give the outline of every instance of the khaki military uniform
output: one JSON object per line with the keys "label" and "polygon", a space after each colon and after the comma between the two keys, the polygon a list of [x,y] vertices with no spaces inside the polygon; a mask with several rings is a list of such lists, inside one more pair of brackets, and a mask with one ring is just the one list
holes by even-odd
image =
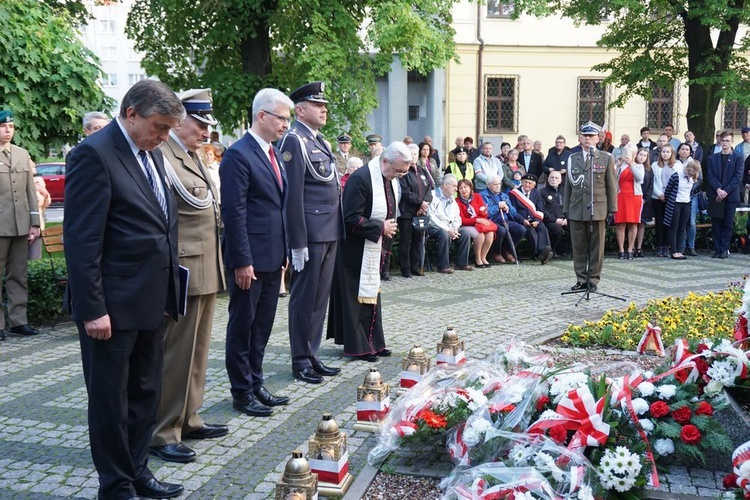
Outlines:
{"label": "khaki military uniform", "polygon": [[[8,150],[0,150],[0,277],[6,276],[6,287],[8,302],[9,327],[28,325],[27,311],[28,299],[27,274],[28,246],[28,235],[32,226],[40,227],[40,221],[36,191],[30,166],[28,151],[10,144]],[[0,304],[0,330],[5,328],[4,314]]]}
{"label": "khaki military uniform", "polygon": [[[577,281],[585,284],[588,276],[593,284],[599,283],[603,261],[607,214],[617,212],[617,185],[614,172],[614,158],[607,152],[595,150],[593,157],[593,163],[587,159],[588,153],[576,152],[569,157],[563,202],[563,212],[568,216],[573,258]],[[589,240],[588,224],[591,215],[589,205],[593,192],[593,230],[591,234],[591,266],[587,269],[587,259]]]}
{"label": "khaki military uniform", "polygon": [[[203,420],[197,413],[203,401],[208,352],[213,323],[216,294],[226,286],[219,240],[220,212],[216,201],[202,209],[196,208],[188,203],[175,182],[171,182],[178,207],[178,252],[180,264],[190,270],[186,315],[170,325],[166,334],[162,390],[156,427],[150,446],[160,446],[182,442],[183,435],[199,429],[203,426]],[[198,200],[205,200],[210,190],[214,200],[218,199],[218,193],[205,166],[200,165],[198,157],[191,157],[171,135],[169,141],[160,146],[165,162],[170,164],[181,184],[191,196]]]}
{"label": "khaki military uniform", "polygon": [[337,169],[340,175],[345,175],[346,171],[347,160],[353,156],[350,151],[345,158],[341,151],[338,150],[333,153]]}

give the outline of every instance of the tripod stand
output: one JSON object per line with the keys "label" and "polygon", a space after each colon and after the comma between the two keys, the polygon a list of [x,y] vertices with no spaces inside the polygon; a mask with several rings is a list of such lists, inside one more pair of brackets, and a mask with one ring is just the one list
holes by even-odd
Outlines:
{"label": "tripod stand", "polygon": [[[596,290],[596,284],[591,283],[591,266],[593,250],[594,212],[595,201],[594,194],[594,148],[590,146],[589,155],[589,169],[588,173],[589,191],[589,204],[586,206],[589,212],[586,263],[585,269],[586,275],[586,280],[585,285],[579,289],[561,293],[561,295],[578,294],[582,294],[574,306],[578,307],[582,300],[590,300],[590,295],[594,294],[618,300],[625,301],[625,298],[620,297],[603,293]],[[586,180],[583,173],[576,181],[572,177],[568,180],[576,184],[580,183],[581,190],[584,191]]]}

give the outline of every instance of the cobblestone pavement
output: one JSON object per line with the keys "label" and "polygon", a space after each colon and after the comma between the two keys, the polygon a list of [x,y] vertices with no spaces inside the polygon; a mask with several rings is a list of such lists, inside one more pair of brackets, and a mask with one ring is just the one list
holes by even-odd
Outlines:
{"label": "cobblestone pavement", "polygon": [[[249,418],[233,410],[224,365],[224,331],[227,319],[227,297],[221,296],[217,307],[202,414],[208,423],[227,423],[231,433],[220,439],[187,442],[199,454],[196,461],[187,465],[171,464],[154,458],[149,465],[159,479],[182,483],[186,490],[183,498],[230,498],[257,499],[273,497],[275,484],[294,448],[305,449],[323,412],[330,412],[349,437],[351,471],[355,476],[365,467],[367,451],[376,443],[373,435],[354,430],[356,389],[372,364],[343,359],[340,349],[327,340],[320,351],[326,365],[343,367],[342,373],[315,387],[295,380],[291,373],[287,333],[287,299],[281,299],[265,362],[268,388],[274,393],[291,396],[291,404],[275,411],[271,418]],[[575,282],[571,260],[555,260],[545,267],[533,262],[456,273],[450,276],[434,273],[408,279],[395,276],[383,285],[383,318],[386,337],[395,356],[376,362],[385,380],[397,386],[402,356],[416,343],[431,351],[447,325],[453,325],[466,343],[468,357],[484,357],[506,339],[537,342],[560,335],[567,324],[600,317],[607,309],[624,307],[627,303],[596,295],[575,307],[578,295],[560,296]],[[77,337],[73,324],[64,324],[31,338],[11,336],[0,347],[0,498],[96,498],[97,478],[90,459],[86,421],[86,396],[82,377]],[[599,290],[643,305],[648,298],[698,291],[719,290],[748,271],[748,258],[739,254],[721,262],[704,255],[684,261],[650,258],[628,261],[607,258]],[[664,479],[681,487],[679,492],[706,495],[715,491],[717,478],[696,471],[691,477],[687,470],[674,470]]]}

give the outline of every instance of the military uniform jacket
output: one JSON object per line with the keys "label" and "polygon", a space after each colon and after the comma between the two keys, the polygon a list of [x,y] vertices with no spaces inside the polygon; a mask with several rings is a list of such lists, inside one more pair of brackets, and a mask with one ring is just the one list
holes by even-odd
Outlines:
{"label": "military uniform jacket", "polygon": [[168,141],[159,146],[165,160],[169,164],[187,193],[199,200],[205,200],[210,189],[214,202],[204,209],[198,209],[188,203],[174,180],[172,183],[179,214],[178,225],[178,252],[180,265],[187,267],[190,271],[188,295],[203,295],[215,293],[224,289],[226,285],[219,241],[220,214],[217,202],[218,193],[206,169],[199,166],[171,135]]}
{"label": "military uniform jacket", "polygon": [[349,152],[346,159],[341,152],[337,150],[333,153],[337,168],[340,175],[344,175],[346,171],[346,167],[349,157],[350,159],[353,155]]}
{"label": "military uniform jacket", "polygon": [[30,168],[30,160],[27,151],[13,145],[9,145],[11,156],[11,165],[7,164],[4,154],[0,153],[0,214],[0,237],[15,237],[27,235],[31,226],[40,226],[40,217],[38,209],[36,190]]}
{"label": "military uniform jacket", "polygon": [[577,152],[571,155],[569,159],[563,199],[563,210],[569,220],[578,221],[589,221],[589,204],[593,190],[594,207],[593,220],[605,220],[608,214],[617,212],[617,185],[614,172],[614,158],[607,152],[595,150],[593,164],[593,187],[591,183],[591,161],[585,162],[585,153]]}
{"label": "military uniform jacket", "polygon": [[289,247],[294,250],[307,247],[309,242],[331,242],[344,238],[344,226],[341,199],[341,189],[334,156],[320,134],[315,137],[310,129],[297,121],[281,139],[279,148],[286,166],[289,190],[288,195],[287,212]]}

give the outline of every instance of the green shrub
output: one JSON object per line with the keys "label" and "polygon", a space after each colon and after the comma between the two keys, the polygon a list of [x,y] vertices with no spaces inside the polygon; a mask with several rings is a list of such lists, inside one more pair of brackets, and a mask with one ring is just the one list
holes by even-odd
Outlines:
{"label": "green shrub", "polygon": [[[62,311],[62,292],[55,279],[49,258],[45,257],[28,263],[28,285],[29,291],[28,318],[30,323],[36,325],[48,323],[58,318]],[[67,274],[65,260],[62,256],[55,256],[54,261],[55,272],[58,278],[65,278]]]}

